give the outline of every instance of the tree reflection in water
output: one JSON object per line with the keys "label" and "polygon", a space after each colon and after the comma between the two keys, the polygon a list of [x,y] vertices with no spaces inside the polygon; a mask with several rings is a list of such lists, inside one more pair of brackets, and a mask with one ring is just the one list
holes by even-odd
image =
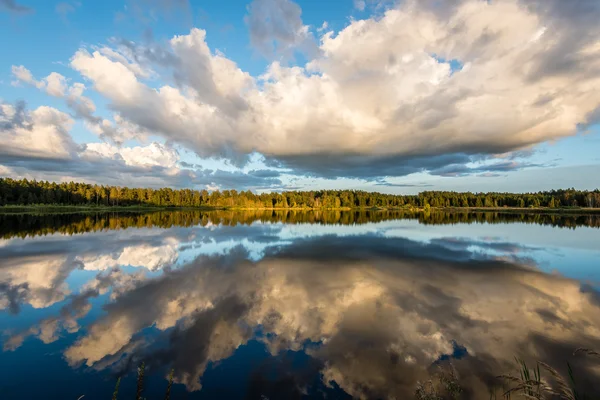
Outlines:
{"label": "tree reflection in water", "polygon": [[[252,366],[242,374],[245,385],[230,397],[322,395],[337,390],[357,398],[412,398],[418,386],[452,367],[463,398],[489,398],[489,393],[504,383],[496,376],[513,371],[515,354],[529,364],[541,359],[564,376],[568,376],[566,361],[575,361],[579,388],[589,394],[597,394],[598,369],[593,359],[572,356],[576,347],[600,348],[600,296],[592,285],[540,270],[526,255],[535,250],[523,243],[453,237],[422,240],[400,236],[392,237],[376,229],[359,231],[360,225],[351,225],[347,235],[334,234],[321,224],[353,224],[392,220],[398,216],[388,212],[263,213],[178,211],[147,214],[48,216],[34,221],[33,217],[21,217],[25,228],[22,235],[3,224],[4,235],[27,236],[53,232],[91,234],[6,241],[0,249],[0,297],[3,308],[17,317],[31,308],[49,311],[43,319],[8,334],[3,341],[4,350],[35,359],[39,354],[28,353],[28,338],[37,338],[48,345],[62,342],[61,357],[76,371],[83,369],[119,377],[144,361],[148,371],[174,371],[174,391],[183,387],[202,398],[215,389],[214,383],[240,371],[242,365]],[[404,215],[423,223],[488,222],[506,223],[516,220],[556,226],[583,226],[585,221],[579,217],[558,218],[554,215],[458,214]],[[291,238],[281,232],[284,226],[310,222],[318,234]],[[73,294],[66,284],[67,278],[78,271],[94,275]],[[183,260],[181,242],[191,249],[216,246],[214,252]],[[251,250],[263,245],[260,257],[252,257]],[[101,298],[101,312],[91,312]],[[166,229],[128,229],[124,228],[158,227]],[[216,244],[232,244],[224,250]]]}

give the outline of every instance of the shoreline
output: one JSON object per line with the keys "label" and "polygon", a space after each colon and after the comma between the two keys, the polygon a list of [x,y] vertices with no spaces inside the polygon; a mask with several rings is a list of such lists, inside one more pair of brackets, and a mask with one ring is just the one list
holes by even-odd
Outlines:
{"label": "shoreline", "polygon": [[600,214],[600,208],[579,208],[574,207],[552,208],[543,207],[537,208],[502,207],[451,207],[433,208],[432,206],[431,210],[438,210],[454,212],[482,212],[527,213],[558,214],[578,214],[582,215],[591,214]]}
{"label": "shoreline", "polygon": [[[192,207],[154,206],[91,206],[61,205],[9,205],[0,207],[0,214],[42,214],[95,213],[122,212],[142,213],[147,212],[170,211],[292,211],[300,212],[337,211],[374,211],[417,212],[428,212],[424,207],[350,207],[328,208],[289,208],[275,208],[253,207],[249,208],[239,207],[220,207],[212,206]],[[568,215],[577,214],[581,215],[600,214],[600,208],[576,208],[572,207],[556,208],[548,208],[544,207],[536,208],[500,207],[430,207],[429,212],[454,212],[458,213],[483,212],[514,213],[520,214],[529,213]]]}
{"label": "shoreline", "polygon": [[51,214],[55,213],[59,214],[82,213],[96,213],[125,212],[138,213],[164,211],[212,211],[223,210],[223,208],[211,207],[174,207],[152,206],[85,206],[63,205],[24,205],[20,206],[14,205],[0,206],[0,214]]}

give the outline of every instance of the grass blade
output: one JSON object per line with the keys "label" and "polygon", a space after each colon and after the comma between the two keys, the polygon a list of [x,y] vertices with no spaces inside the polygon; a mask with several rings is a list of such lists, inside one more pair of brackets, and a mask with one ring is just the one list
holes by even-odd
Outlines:
{"label": "grass blade", "polygon": [[165,396],[165,400],[170,400],[170,397],[171,389],[173,381],[174,373],[174,369],[171,369],[169,376],[168,384]]}
{"label": "grass blade", "polygon": [[145,369],[145,364],[143,361],[139,368],[138,369],[137,388],[136,395],[136,400],[142,400],[143,384],[144,375]]}
{"label": "grass blade", "polygon": [[113,400],[117,400],[118,396],[118,393],[121,379],[120,376],[117,380],[113,394],[112,399]]}

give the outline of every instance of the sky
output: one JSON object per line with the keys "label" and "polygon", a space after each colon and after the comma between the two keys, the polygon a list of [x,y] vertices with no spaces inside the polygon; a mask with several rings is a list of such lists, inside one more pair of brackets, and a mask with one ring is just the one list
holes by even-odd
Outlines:
{"label": "sky", "polygon": [[281,0],[233,0],[225,2],[202,0],[0,0],[0,176],[57,181],[77,181],[124,186],[267,191],[337,189],[355,189],[403,194],[432,190],[528,192],[556,188],[597,189],[600,169],[600,2],[593,0],[369,0],[303,1]]}

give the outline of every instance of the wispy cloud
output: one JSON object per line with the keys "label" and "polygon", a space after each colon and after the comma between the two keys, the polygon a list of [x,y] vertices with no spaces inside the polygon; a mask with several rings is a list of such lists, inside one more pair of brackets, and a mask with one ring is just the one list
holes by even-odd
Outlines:
{"label": "wispy cloud", "polygon": [[20,4],[15,0],[0,0],[0,11],[4,10],[11,13],[20,14],[26,14],[31,13],[35,10],[33,8]]}
{"label": "wispy cloud", "polygon": [[302,11],[299,5],[291,0],[253,0],[247,7],[248,13],[244,19],[249,30],[251,43],[258,52],[269,58],[277,58],[282,57],[291,58],[296,51],[304,52],[311,57],[315,56],[318,51],[316,41],[308,26],[304,24],[301,17]]}

